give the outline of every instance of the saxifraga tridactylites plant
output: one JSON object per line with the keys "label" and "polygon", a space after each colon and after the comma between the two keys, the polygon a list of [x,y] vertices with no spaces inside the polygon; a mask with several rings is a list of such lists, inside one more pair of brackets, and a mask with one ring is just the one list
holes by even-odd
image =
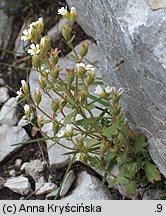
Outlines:
{"label": "saxifraga tridactylites plant", "polygon": [[[133,133],[128,126],[120,101],[123,90],[108,86],[105,88],[97,84],[95,92],[96,96],[90,94],[89,89],[90,85],[95,85],[97,79],[95,71],[95,66],[92,64],[88,64],[85,58],[88,52],[88,45],[85,41],[81,43],[79,53],[75,50],[72,43],[75,37],[72,33],[73,24],[77,21],[77,12],[73,6],[69,12],[63,7],[57,12],[68,20],[68,24],[63,26],[62,31],[62,35],[66,43],[74,52],[70,56],[76,64],[76,68],[66,68],[66,76],[64,80],[61,75],[62,71],[58,63],[58,59],[59,49],[51,49],[51,39],[47,36],[42,36],[44,26],[43,19],[39,17],[38,21],[34,22],[29,25],[29,29],[25,29],[21,38],[23,41],[29,40],[31,43],[28,53],[32,56],[32,62],[33,66],[39,74],[39,87],[34,94],[34,101],[31,100],[30,95],[29,88],[26,82],[22,80],[22,86],[17,93],[19,98],[23,99],[28,102],[24,107],[25,114],[24,118],[32,124],[35,129],[39,131],[45,136],[56,144],[69,150],[66,154],[73,155],[74,160],[79,160],[88,165],[104,172],[103,185],[109,175],[111,178],[109,186],[112,187],[116,182],[125,187],[127,193],[134,194],[139,186],[150,182],[154,183],[162,178],[157,168],[152,162],[148,153],[147,148],[148,144],[144,136],[140,134]],[[52,116],[43,111],[40,106],[43,94],[46,94],[50,99],[50,104],[52,111]],[[43,125],[47,123],[52,124],[52,129],[54,133],[54,137],[49,137],[42,129]],[[34,108],[39,109],[43,115],[37,116],[36,124],[32,116]],[[114,165],[118,166],[119,172],[117,176],[113,175],[111,171]],[[72,147],[65,146],[61,140],[65,138],[72,143]],[[94,111],[95,109],[99,109],[100,113],[97,117]],[[65,110],[66,107],[72,111],[66,115]],[[61,121],[56,118],[60,113],[62,116]],[[44,120],[44,115],[50,120]],[[50,94],[50,91],[53,91],[54,95]]]}

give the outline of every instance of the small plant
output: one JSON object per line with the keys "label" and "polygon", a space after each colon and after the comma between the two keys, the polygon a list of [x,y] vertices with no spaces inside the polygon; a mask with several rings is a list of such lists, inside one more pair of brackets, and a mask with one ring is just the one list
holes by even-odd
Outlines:
{"label": "small plant", "polygon": [[[141,134],[133,133],[128,126],[120,101],[124,89],[118,89],[109,86],[105,87],[98,85],[96,86],[95,95],[92,95],[89,90],[89,86],[96,85],[96,82],[100,80],[96,76],[95,69],[95,65],[87,63],[85,57],[88,52],[88,44],[84,42],[81,43],[79,53],[75,50],[72,44],[75,37],[72,33],[73,24],[77,21],[77,11],[73,6],[69,12],[63,7],[57,12],[68,20],[68,24],[63,26],[62,31],[62,35],[67,45],[74,51],[70,56],[76,64],[76,68],[66,68],[65,75],[65,79],[61,77],[62,72],[58,62],[59,49],[51,49],[51,41],[49,37],[42,35],[44,27],[43,19],[39,17],[38,21],[31,23],[28,30],[23,30],[22,40],[27,40],[32,41],[28,52],[32,57],[32,62],[33,66],[39,74],[39,88],[35,91],[34,96],[35,100],[31,101],[29,88],[26,82],[22,80],[22,86],[16,98],[23,99],[27,102],[24,107],[25,114],[24,118],[32,124],[35,129],[58,145],[67,149],[67,154],[73,155],[73,161],[78,160],[94,168],[98,169],[104,173],[103,185],[109,175],[111,178],[109,186],[112,187],[116,182],[125,187],[127,193],[134,194],[139,186],[149,182],[153,183],[160,180],[161,176],[157,168],[152,162],[147,150],[148,144],[145,137]],[[44,93],[49,97],[52,110],[52,116],[45,113],[40,106]],[[48,123],[52,124],[52,129],[54,133],[54,137],[50,137],[42,130],[43,125]],[[43,116],[37,116],[36,124],[32,116],[35,109],[39,109]],[[119,172],[116,176],[111,172],[114,165],[118,166]],[[62,143],[64,138],[72,143],[72,147],[66,146]],[[66,116],[66,108],[71,111]],[[58,120],[57,116],[61,114],[62,118]],[[94,110],[98,110],[99,115],[95,114]],[[50,120],[44,120],[44,115]],[[50,94],[52,90],[54,95]]]}

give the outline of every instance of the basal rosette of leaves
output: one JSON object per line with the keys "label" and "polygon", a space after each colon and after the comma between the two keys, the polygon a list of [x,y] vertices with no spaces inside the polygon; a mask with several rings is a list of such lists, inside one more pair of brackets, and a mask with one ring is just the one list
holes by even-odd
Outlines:
{"label": "basal rosette of leaves", "polygon": [[[145,137],[141,134],[133,133],[128,126],[120,101],[124,89],[118,89],[108,86],[105,88],[97,84],[94,95],[90,94],[89,87],[96,84],[99,79],[95,75],[96,66],[88,62],[86,58],[88,51],[88,44],[84,42],[80,44],[80,48],[79,52],[75,51],[72,43],[75,37],[72,32],[73,25],[76,21],[77,17],[77,11],[73,6],[70,11],[63,7],[57,12],[68,20],[68,24],[63,26],[62,31],[62,35],[67,44],[73,51],[71,57],[75,63],[76,68],[66,68],[64,80],[61,75],[63,73],[58,63],[58,59],[59,49],[51,49],[51,41],[49,37],[42,35],[44,27],[43,19],[39,17],[38,21],[34,22],[29,25],[29,29],[24,30],[21,39],[25,41],[28,40],[32,43],[28,52],[32,57],[32,62],[33,66],[39,74],[39,84],[40,88],[36,89],[34,94],[35,102],[31,99],[28,84],[22,80],[22,86],[18,92],[17,100],[23,99],[26,103],[24,107],[25,114],[24,118],[32,124],[35,130],[39,131],[48,139],[52,140],[56,144],[68,149],[67,154],[73,155],[73,161],[78,160],[94,168],[100,169],[104,174],[103,185],[109,175],[111,176],[110,187],[117,183],[125,187],[127,193],[134,194],[140,185],[145,185],[149,182],[153,183],[162,179],[156,166],[152,162],[147,150],[148,144]],[[52,112],[51,116],[44,112],[40,106],[43,93],[50,97]],[[49,137],[42,129],[43,125],[47,123],[52,123],[52,129],[54,133],[54,137]],[[112,168],[115,164],[119,167],[119,172],[117,176],[112,174]],[[65,146],[62,141],[63,137],[73,144],[73,147]],[[35,115],[35,109],[39,109],[43,115],[36,116],[36,121],[31,117]],[[66,116],[65,111],[65,107],[70,108],[71,113]],[[97,108],[100,112],[99,116],[94,115],[93,110]],[[59,113],[63,114],[61,120],[56,119]],[[54,92],[54,96],[50,95],[50,91]],[[50,120],[44,120],[44,115]]]}

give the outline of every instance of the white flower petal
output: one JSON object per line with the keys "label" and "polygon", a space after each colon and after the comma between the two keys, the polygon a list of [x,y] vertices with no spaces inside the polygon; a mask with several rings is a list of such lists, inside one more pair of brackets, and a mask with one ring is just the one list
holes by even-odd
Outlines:
{"label": "white flower petal", "polygon": [[104,93],[104,92],[101,86],[99,85],[98,84],[95,90],[95,93],[100,96]]}
{"label": "white flower petal", "polygon": [[30,47],[31,49],[35,49],[36,48],[35,44],[31,44]]}
{"label": "white flower petal", "polygon": [[28,34],[28,30],[26,28],[23,32],[24,35],[26,36]]}

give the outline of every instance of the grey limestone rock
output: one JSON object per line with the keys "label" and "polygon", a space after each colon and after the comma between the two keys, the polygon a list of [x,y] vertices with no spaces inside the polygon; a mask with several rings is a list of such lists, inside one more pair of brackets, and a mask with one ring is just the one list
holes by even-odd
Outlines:
{"label": "grey limestone rock", "polygon": [[101,184],[100,180],[95,177],[88,174],[84,171],[80,173],[79,173],[77,177],[75,185],[75,189],[67,196],[62,199],[63,200],[67,201],[74,200],[111,200],[113,199],[111,194],[108,188],[104,186],[103,188],[101,185]]}
{"label": "grey limestone rock", "polygon": [[57,187],[54,183],[43,183],[38,189],[35,194],[37,195],[41,195],[50,193],[54,191]]}
{"label": "grey limestone rock", "polygon": [[16,99],[17,98],[13,97],[9,99],[3,106],[0,111],[0,124],[2,124],[12,126],[16,125],[16,124],[18,121],[17,114],[16,116],[17,112],[17,104]]}
{"label": "grey limestone rock", "polygon": [[[12,32],[13,28],[12,30],[13,19],[14,17],[6,13],[5,12],[5,11],[1,9],[0,12],[1,21],[0,24],[0,47],[6,48],[10,39]],[[5,5],[5,1],[1,1],[0,3],[0,7],[2,7],[2,9]]]}
{"label": "grey limestone rock", "polygon": [[33,160],[29,162],[24,163],[21,167],[21,170],[25,170],[26,174],[30,176],[35,180],[33,181],[38,181],[36,180],[40,179],[43,169],[44,171],[44,166],[40,160],[36,159],[37,160]]}
{"label": "grey limestone rock", "polygon": [[30,191],[31,189],[29,181],[26,177],[20,176],[16,177],[13,177],[8,179],[4,185],[4,186],[17,193],[23,195],[27,195]]}
{"label": "grey limestone rock", "polygon": [[8,93],[8,89],[5,87],[1,87],[0,90],[0,103],[2,103],[6,102],[9,97]]}
{"label": "grey limestone rock", "polygon": [[1,126],[0,127],[0,158],[0,162],[2,161],[12,153],[17,150],[18,146],[12,146],[12,144],[14,144],[24,142],[30,139],[28,135],[24,129],[20,127],[4,125],[3,125]]}
{"label": "grey limestone rock", "polygon": [[61,189],[60,194],[61,197],[65,195],[69,190],[74,181],[76,177],[73,170],[69,171],[69,172],[66,177],[63,184]]}
{"label": "grey limestone rock", "polygon": [[[149,143],[149,152],[152,158],[164,176],[166,177],[166,60],[166,49],[165,45],[166,37],[165,31],[166,21],[166,11],[163,7],[162,1],[128,0],[115,1],[107,0],[84,0],[84,6],[82,6],[81,0],[76,1],[72,0],[69,3],[77,8],[80,7],[79,13],[83,16],[88,13],[91,20],[91,29],[97,34],[94,34],[96,40],[100,51],[100,67],[103,78],[107,84],[114,85],[118,88],[122,87],[124,91],[122,102],[127,115],[127,117],[133,128],[142,132],[147,136]],[[151,5],[156,3],[159,7],[154,10]],[[89,28],[90,21],[88,22],[85,28]],[[85,17],[85,22],[89,19]]]}

